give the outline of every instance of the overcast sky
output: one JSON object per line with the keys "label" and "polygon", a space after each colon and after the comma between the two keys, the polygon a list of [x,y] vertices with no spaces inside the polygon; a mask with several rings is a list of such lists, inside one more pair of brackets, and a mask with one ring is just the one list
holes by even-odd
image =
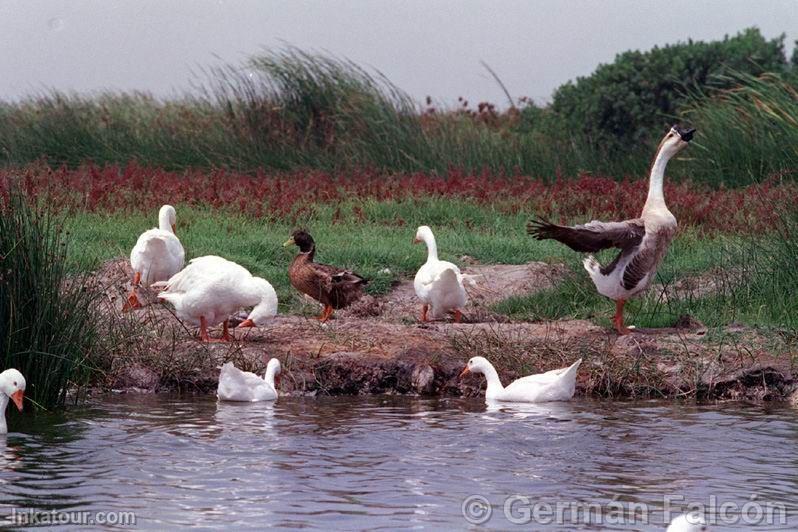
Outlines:
{"label": "overcast sky", "polygon": [[788,51],[798,37],[798,0],[719,0],[715,1],[679,0],[658,1],[636,0],[587,1],[577,0],[488,1],[398,0],[255,0],[249,1],[221,0],[0,0],[0,99],[14,99],[49,88],[66,90],[141,89],[166,97],[189,89],[193,71],[222,61],[237,62],[265,47],[277,47],[286,42],[306,49],[330,52],[383,72],[390,80],[420,100],[429,94],[438,101],[453,102],[461,95],[473,102],[484,100],[502,103],[506,98],[479,62],[484,60],[497,72],[514,97],[527,96],[544,102],[558,85],[577,76],[588,74],[601,62],[610,62],[617,53],[629,49],[645,49],[690,38],[700,40],[717,39],[750,26],[758,26],[768,38],[787,32]]}

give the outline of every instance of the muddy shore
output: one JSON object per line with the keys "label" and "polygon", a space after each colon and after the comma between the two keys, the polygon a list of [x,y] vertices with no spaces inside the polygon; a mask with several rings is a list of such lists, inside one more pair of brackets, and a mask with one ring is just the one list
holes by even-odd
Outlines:
{"label": "muddy shore", "polygon": [[478,396],[485,386],[482,376],[457,377],[470,356],[483,355],[495,364],[504,384],[520,376],[566,366],[580,358],[584,360],[577,380],[577,395],[618,398],[680,398],[770,400],[787,399],[798,390],[798,371],[793,365],[794,354],[780,339],[737,324],[711,331],[685,316],[670,328],[640,331],[625,337],[587,321],[512,322],[490,311],[490,306],[512,293],[526,293],[551,287],[567,271],[562,266],[534,263],[523,265],[470,265],[465,271],[478,276],[478,288],[471,290],[464,323],[438,322],[420,324],[411,281],[401,281],[385,296],[364,298],[352,308],[339,312],[325,325],[310,317],[279,315],[267,327],[235,331],[236,341],[206,344],[196,340],[196,331],[183,326],[167,306],[155,302],[133,313],[119,313],[131,274],[125,260],[108,261],[95,275],[105,290],[98,312],[99,325],[114,338],[114,346],[98,363],[105,371],[96,384],[102,390],[127,393],[187,392],[215,393],[219,366],[228,360],[245,370],[262,372],[271,356],[279,358],[283,367],[281,394],[395,394]]}

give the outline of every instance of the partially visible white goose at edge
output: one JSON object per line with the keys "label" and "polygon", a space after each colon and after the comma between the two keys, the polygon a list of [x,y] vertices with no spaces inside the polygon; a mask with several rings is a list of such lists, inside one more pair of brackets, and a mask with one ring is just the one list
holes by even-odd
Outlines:
{"label": "partially visible white goose at edge", "polygon": [[704,517],[697,512],[683,514],[673,519],[665,532],[699,532],[709,530]]}
{"label": "partially visible white goose at edge", "polygon": [[218,400],[245,402],[270,401],[278,399],[279,375],[282,371],[279,359],[273,358],[268,362],[265,374],[263,378],[251,372],[246,372],[239,369],[231,362],[225,363],[221,369],[217,391]]}
{"label": "partially visible white goose at edge", "polygon": [[570,400],[574,396],[577,371],[583,359],[578,360],[569,367],[550,371],[521,378],[504,387],[494,366],[484,357],[479,356],[471,358],[460,376],[461,378],[469,373],[479,373],[484,374],[487,380],[487,386],[485,398],[487,402],[497,401],[534,403],[541,402]]}
{"label": "partially visible white goose at edge", "polygon": [[24,377],[18,370],[11,368],[0,373],[0,434],[7,434],[8,430],[5,414],[10,398],[14,403],[20,412],[23,410],[24,392],[26,388],[26,382]]}

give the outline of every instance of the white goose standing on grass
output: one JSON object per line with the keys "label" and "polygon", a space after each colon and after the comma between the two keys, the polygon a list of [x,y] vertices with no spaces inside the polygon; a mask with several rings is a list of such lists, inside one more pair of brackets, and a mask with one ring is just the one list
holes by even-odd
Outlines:
{"label": "white goose standing on grass", "polygon": [[591,255],[584,259],[584,265],[600,294],[616,301],[616,311],[613,322],[620,335],[628,334],[632,331],[624,326],[623,309],[627,300],[645,291],[654,279],[657,268],[667,251],[677,229],[677,221],[666,205],[663,190],[664,174],[668,161],[688,145],[695,132],[694,128],[683,128],[675,124],[660,143],[650,173],[648,196],[640,217],[619,222],[608,222],[592,221],[586,224],[569,227],[554,224],[542,219],[531,221],[526,230],[538,240],[554,239],[565,244],[573,250],[583,252],[594,252],[615,247],[621,250],[615,259],[604,267]]}
{"label": "white goose standing on grass", "polygon": [[413,243],[425,242],[428,253],[427,260],[418,271],[414,280],[415,293],[422,302],[421,322],[427,322],[430,310],[433,318],[442,318],[448,313],[454,313],[454,322],[459,322],[462,316],[462,308],[467,304],[467,294],[464,287],[463,282],[467,282],[472,285],[476,284],[470,276],[462,274],[457,266],[450,262],[439,260],[435,238],[429,226],[419,226]]}
{"label": "white goose standing on grass", "polygon": [[275,290],[269,282],[259,277],[252,276],[248,270],[238,264],[217,256],[206,256],[192,259],[187,267],[173,276],[168,281],[157,284],[165,289],[157,297],[173,304],[178,317],[200,327],[200,339],[205,342],[218,341],[210,338],[207,329],[223,322],[222,342],[232,339],[227,326],[230,315],[242,308],[254,307],[245,321],[239,324],[238,328],[261,326],[276,315],[278,307],[278,300]]}
{"label": "white goose standing on grass", "polygon": [[10,398],[17,407],[20,412],[23,410],[24,392],[26,388],[26,382],[24,377],[18,370],[11,368],[0,373],[0,434],[7,434],[8,431],[5,413]]}
{"label": "white goose standing on grass", "polygon": [[184,263],[185,255],[183,247],[176,235],[176,210],[170,205],[163,205],[159,212],[159,227],[148,230],[141,234],[131,252],[130,259],[133,275],[131,291],[123,308],[125,311],[142,307],[137,295],[137,288],[142,285],[146,287],[158,282],[166,281],[182,269]]}
{"label": "white goose standing on grass", "polygon": [[568,368],[556,369],[543,373],[520,378],[505,387],[501,383],[499,376],[493,365],[485,357],[478,356],[470,359],[460,375],[461,378],[469,373],[483,373],[487,380],[487,387],[485,396],[486,402],[500,401],[533,403],[555,401],[568,401],[574,396],[577,371],[583,359],[578,360]]}
{"label": "white goose standing on grass", "polygon": [[218,400],[248,402],[277,400],[278,396],[279,376],[281,370],[279,359],[273,358],[269,360],[263,379],[254,373],[239,370],[232,362],[225,363],[221,368],[217,393]]}

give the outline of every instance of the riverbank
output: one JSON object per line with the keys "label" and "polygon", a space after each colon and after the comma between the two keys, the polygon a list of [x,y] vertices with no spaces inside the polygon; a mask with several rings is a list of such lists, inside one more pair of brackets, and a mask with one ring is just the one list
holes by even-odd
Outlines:
{"label": "riverbank", "polygon": [[151,393],[164,392],[215,393],[219,366],[227,360],[248,371],[262,372],[269,358],[278,357],[284,365],[280,393],[294,395],[328,395],[399,394],[477,396],[483,393],[485,379],[457,377],[470,356],[484,355],[495,364],[504,383],[524,375],[561,367],[583,357],[577,385],[577,396],[620,398],[675,398],[771,400],[787,399],[798,387],[798,374],[792,362],[795,352],[780,334],[735,324],[710,329],[685,315],[670,327],[642,330],[621,338],[610,329],[587,320],[513,321],[491,309],[510,292],[529,294],[549,290],[569,274],[565,266],[534,262],[522,265],[470,265],[465,270],[478,278],[478,287],[472,290],[463,323],[439,322],[420,324],[411,281],[402,279],[383,295],[367,296],[351,309],[337,312],[334,319],[323,325],[312,317],[316,304],[307,301],[305,315],[281,315],[264,328],[235,331],[235,342],[204,344],[196,340],[196,331],[185,328],[167,307],[156,302],[135,313],[119,313],[130,276],[125,260],[108,261],[96,276],[107,288],[97,317],[118,344],[100,363],[106,369],[96,383],[103,391]]}

